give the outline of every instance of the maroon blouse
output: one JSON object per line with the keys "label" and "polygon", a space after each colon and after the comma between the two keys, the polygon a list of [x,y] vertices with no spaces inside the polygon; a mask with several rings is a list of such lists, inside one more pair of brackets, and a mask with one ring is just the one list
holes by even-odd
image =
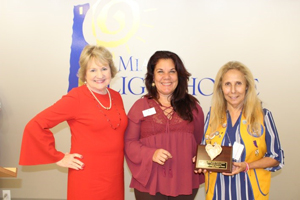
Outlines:
{"label": "maroon blouse", "polygon": [[[194,173],[194,165],[192,162],[193,155],[195,157],[197,144],[199,144],[203,135],[204,127],[204,117],[202,109],[197,103],[198,113],[195,109],[193,112],[194,119],[191,123],[182,119],[174,112],[171,119],[167,118],[158,104],[153,99],[143,98],[135,102],[128,114],[128,125],[125,134],[125,157],[130,170],[132,174],[132,178],[130,186],[142,192],[146,192],[154,195],[158,192],[164,195],[170,196],[187,195],[192,194],[192,189],[198,188],[204,181],[204,176]],[[172,158],[167,160],[163,166],[152,161],[152,157],[155,151],[161,148],[171,152]],[[142,111],[150,108],[155,108],[156,113],[150,116],[144,117]]]}

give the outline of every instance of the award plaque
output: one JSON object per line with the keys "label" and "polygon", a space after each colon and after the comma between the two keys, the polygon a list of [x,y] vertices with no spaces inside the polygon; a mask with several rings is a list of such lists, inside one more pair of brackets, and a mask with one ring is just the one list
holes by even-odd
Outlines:
{"label": "award plaque", "polygon": [[208,171],[217,172],[221,172],[231,173],[232,171],[232,147],[230,146],[221,146],[222,150],[220,154],[211,160],[211,159],[206,150],[205,145],[198,145],[197,147],[196,160],[195,165],[195,169],[205,169]]}

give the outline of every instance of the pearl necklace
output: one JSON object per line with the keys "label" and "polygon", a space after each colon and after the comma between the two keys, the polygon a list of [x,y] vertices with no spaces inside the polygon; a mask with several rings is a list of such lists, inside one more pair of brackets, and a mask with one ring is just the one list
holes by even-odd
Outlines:
{"label": "pearl necklace", "polygon": [[89,87],[88,85],[87,87],[95,99],[99,104],[100,106],[107,110],[110,110],[112,106],[112,102],[110,93],[108,89],[106,87],[107,94],[108,92],[110,102],[109,107],[106,107],[102,105],[102,104],[97,98],[94,94]]}

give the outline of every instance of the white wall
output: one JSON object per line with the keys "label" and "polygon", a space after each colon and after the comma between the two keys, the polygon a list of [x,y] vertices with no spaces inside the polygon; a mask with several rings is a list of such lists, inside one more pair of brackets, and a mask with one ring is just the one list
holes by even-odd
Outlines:
{"label": "white wall", "polygon": [[[93,44],[97,42],[92,33],[92,22],[105,8],[109,11],[106,21],[109,30],[117,30],[115,35],[105,33],[96,25],[98,37],[104,41],[117,41],[125,37],[128,32],[132,31],[132,36],[123,43],[119,42],[115,47],[107,46],[115,55],[115,65],[120,66],[120,56],[127,62],[131,56],[134,62],[138,61],[139,71],[121,70],[110,87],[118,90],[123,88],[122,77],[127,77],[124,82],[128,94],[122,95],[127,112],[139,95],[134,95],[128,92],[128,81],[135,77],[145,77],[144,62],[157,50],[169,50],[175,52],[181,57],[197,84],[204,78],[214,78],[219,68],[229,60],[238,60],[247,65],[258,80],[259,97],[263,100],[264,106],[272,111],[286,156],[284,169],[273,174],[270,199],[298,199],[300,192],[297,186],[300,162],[297,158],[300,149],[298,142],[300,138],[295,126],[299,124],[300,102],[299,88],[300,58],[300,0],[265,0],[241,1],[217,0],[213,1],[201,0],[160,0],[112,1],[54,0],[50,1],[30,0],[25,1],[11,0],[0,0],[0,100],[2,107],[0,114],[0,166],[18,166],[18,178],[0,178],[0,189],[10,189],[13,198],[29,198],[66,199],[67,171],[54,165],[22,167],[18,165],[19,153],[24,126],[36,114],[56,101],[67,92],[70,63],[69,63],[72,39],[73,7],[80,4],[90,3],[97,11],[94,16],[90,10],[84,23],[84,35],[87,42]],[[64,152],[68,152],[70,136],[67,125],[63,123],[53,129],[58,149]],[[125,182],[126,200],[134,199],[133,192],[129,189],[130,173],[125,163]],[[197,90],[196,94],[206,114],[210,104],[211,96],[203,96]],[[212,83],[206,79],[200,83],[201,91],[207,94],[211,93]],[[124,29],[118,31],[119,25],[115,20],[118,15],[124,18]],[[143,84],[134,78],[132,89],[137,93]],[[202,185],[196,199],[204,199],[204,190]],[[138,18],[136,29],[132,23]]]}

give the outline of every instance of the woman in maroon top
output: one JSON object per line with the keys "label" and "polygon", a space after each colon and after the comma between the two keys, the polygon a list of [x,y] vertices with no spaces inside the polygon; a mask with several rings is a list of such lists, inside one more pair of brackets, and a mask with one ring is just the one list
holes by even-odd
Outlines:
{"label": "woman in maroon top", "polygon": [[167,51],[157,51],[152,56],[148,63],[145,83],[148,93],[142,98],[136,101],[128,113],[128,126],[125,133],[125,157],[132,174],[132,178],[130,187],[134,189],[136,200],[181,199],[191,200],[194,199],[200,184],[204,182],[203,176],[193,173],[194,165],[191,160],[196,153],[196,147],[200,142],[203,134],[204,118],[203,112],[197,99],[188,93],[188,81],[191,74],[185,68],[181,60],[175,53]]}

